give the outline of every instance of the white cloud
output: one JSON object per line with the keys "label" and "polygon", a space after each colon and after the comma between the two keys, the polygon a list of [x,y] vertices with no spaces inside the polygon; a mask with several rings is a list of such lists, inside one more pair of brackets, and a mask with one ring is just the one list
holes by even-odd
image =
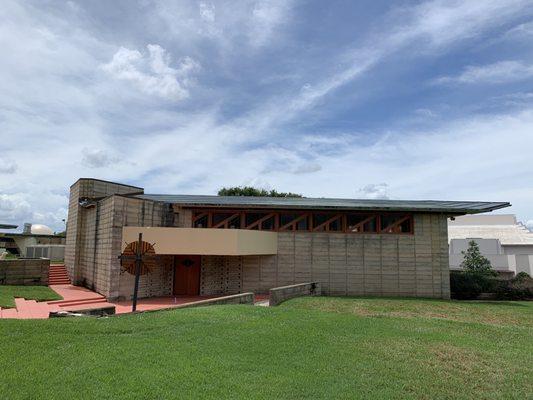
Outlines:
{"label": "white cloud", "polygon": [[368,184],[357,190],[356,197],[366,199],[389,199],[388,190],[388,185],[385,183],[380,183],[378,184]]}
{"label": "white cloud", "polygon": [[249,32],[250,42],[255,46],[261,46],[265,44],[269,41],[279,28],[279,26],[288,21],[289,12],[291,8],[291,2],[283,0],[278,1],[260,1],[255,4],[252,11],[249,26]]}
{"label": "white cloud", "polygon": [[17,165],[14,161],[8,160],[4,158],[0,157],[0,174],[14,174],[17,170],[18,166]]}
{"label": "white cloud", "polygon": [[215,7],[214,5],[210,3],[210,4],[204,2],[200,2],[199,5],[199,10],[201,18],[205,21],[210,22],[214,22],[215,20],[216,15],[215,11]]}
{"label": "white cloud", "polygon": [[533,36],[533,21],[528,21],[530,22],[523,23],[516,26],[511,29],[505,33],[504,37],[506,38],[510,38],[529,39]]}
{"label": "white cloud", "polygon": [[118,162],[118,158],[110,156],[107,152],[101,149],[89,148],[84,148],[82,151],[82,163],[92,168],[100,168],[109,166],[114,163]]}
{"label": "white cloud", "polygon": [[170,34],[173,41],[180,43],[180,47],[194,51],[199,46],[205,45],[205,40],[209,41],[209,46],[214,47],[218,52],[217,57],[221,57],[225,61],[233,56],[246,57],[242,50],[255,51],[271,45],[284,36],[285,29],[291,27],[290,23],[294,0],[262,0],[244,1],[222,0],[215,2],[203,1],[199,3],[185,0],[169,0],[164,2],[157,2],[154,6],[155,13],[147,18],[154,30],[161,31],[163,27]]}
{"label": "white cloud", "polygon": [[132,50],[122,47],[116,52],[110,62],[101,66],[102,69],[110,74],[113,78],[132,82],[143,92],[150,95],[156,95],[166,99],[179,101],[189,97],[189,88],[192,82],[192,76],[199,68],[199,64],[189,57],[182,58],[176,69],[170,66],[171,61],[170,56],[161,46],[151,44],[147,46],[148,54],[144,55],[137,50]]}
{"label": "white cloud", "polygon": [[[524,0],[464,1],[433,0],[421,3],[414,7],[401,7],[387,15],[391,28],[382,30],[371,38],[367,45],[357,46],[346,52],[340,60],[335,60],[336,71],[322,80],[308,86],[292,102],[289,109],[297,115],[303,110],[313,107],[325,96],[368,72],[371,68],[388,57],[408,48],[413,53],[440,53],[445,48],[466,40],[482,36],[487,30],[503,25],[509,20],[521,15],[532,8],[531,2]],[[287,115],[286,106],[283,113]]]}
{"label": "white cloud", "polygon": [[293,173],[298,174],[308,174],[320,171],[323,167],[321,165],[315,162],[305,162],[293,169]]}
{"label": "white cloud", "polygon": [[491,64],[478,66],[467,66],[462,73],[456,76],[447,76],[438,78],[434,82],[438,84],[453,83],[463,83],[467,84],[490,83],[488,84],[503,83],[522,80],[533,77],[533,65],[525,64],[519,61],[507,60],[509,61],[502,61]]}
{"label": "white cloud", "polygon": [[[177,2],[157,2],[158,19],[147,11],[146,20],[153,22],[152,30],[116,34],[107,43],[99,29],[88,31],[87,19],[55,18],[33,6],[31,17],[21,3],[10,3],[0,24],[0,43],[9,56],[0,65],[0,132],[16,139],[15,145],[4,151],[19,165],[12,180],[0,180],[0,190],[10,202],[1,216],[17,224],[38,220],[60,231],[68,198],[68,186],[82,175],[141,185],[149,192],[214,193],[222,186],[250,183],[311,196],[355,197],[355,188],[363,187],[365,196],[393,193],[397,198],[434,198],[513,201],[513,211],[530,218],[533,189],[525,184],[533,174],[530,154],[523,149],[532,148],[533,116],[528,112],[453,120],[427,131],[403,130],[392,124],[386,132],[354,133],[358,126],[340,134],[324,133],[311,127],[308,137],[293,136],[291,128],[279,129],[290,118],[304,120],[301,112],[314,107],[323,97],[355,79],[365,77],[375,65],[402,51],[408,55],[444,51],[446,47],[480,35],[509,21],[526,4],[518,2],[431,2],[398,11],[407,18],[394,20],[387,29],[376,23],[378,34],[337,58],[329,59],[331,70],[318,69],[301,93],[289,86],[302,71],[290,68],[291,77],[270,100],[260,94],[234,118],[231,106],[220,113],[217,107],[242,101],[240,93],[214,89],[209,83],[221,78],[240,83],[243,61],[248,68],[254,66],[250,59],[278,41],[291,25],[292,9],[281,3],[216,3],[216,11],[207,1],[203,17],[197,3]],[[174,54],[188,54],[199,60],[208,59],[211,76],[203,82],[196,62],[186,58],[174,63],[163,47],[155,45],[144,52],[127,43],[144,43],[148,36]],[[192,78],[196,76],[195,90],[206,90],[216,98],[185,112],[176,109],[176,102],[192,94]],[[141,100],[128,97],[128,89],[145,94]],[[385,182],[390,186],[364,188],[370,182]],[[171,35],[161,24],[164,9]],[[100,72],[103,63],[114,80]],[[114,161],[120,159],[135,160],[135,165]],[[126,46],[117,52],[116,43]],[[17,200],[23,208],[16,212]],[[227,59],[236,63],[228,68]],[[295,62],[292,54],[286,62]],[[216,50],[202,53],[207,48]]]}
{"label": "white cloud", "polygon": [[427,108],[420,108],[414,110],[414,114],[421,117],[432,118],[436,117],[437,115],[435,112]]}
{"label": "white cloud", "polygon": [[525,225],[529,230],[533,232],[533,220],[528,220],[525,224]]}
{"label": "white cloud", "polygon": [[30,204],[26,199],[26,195],[19,193],[13,194],[0,194],[0,221],[15,221],[23,219],[27,219],[31,214],[31,208]]}

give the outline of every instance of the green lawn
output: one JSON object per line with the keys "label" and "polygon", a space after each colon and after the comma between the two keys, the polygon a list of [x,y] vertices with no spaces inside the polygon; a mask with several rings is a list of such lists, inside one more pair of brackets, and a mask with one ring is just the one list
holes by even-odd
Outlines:
{"label": "green lawn", "polygon": [[0,320],[0,391],[2,398],[15,399],[148,399],[221,399],[331,399],[335,398],[350,399],[500,399],[504,398],[531,399],[533,391],[533,303],[521,302],[478,303],[417,300],[309,298],[291,300],[276,308],[244,306],[215,306],[97,319]]}
{"label": "green lawn", "polygon": [[61,296],[47,286],[27,286],[5,285],[0,285],[0,308],[11,308],[15,307],[15,303],[14,298],[24,298],[28,300],[44,301],[61,300]]}

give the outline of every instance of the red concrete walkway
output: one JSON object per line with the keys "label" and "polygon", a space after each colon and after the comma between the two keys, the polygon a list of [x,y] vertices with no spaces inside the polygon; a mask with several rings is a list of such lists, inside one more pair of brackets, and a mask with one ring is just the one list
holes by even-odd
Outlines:
{"label": "red concrete walkway", "polygon": [[[34,300],[27,300],[20,298],[15,299],[16,308],[4,309],[0,309],[0,318],[32,319],[37,318],[48,318],[50,311],[74,311],[115,306],[115,310],[116,314],[131,313],[132,305],[132,301],[108,302],[105,297],[86,288],[68,284],[66,285],[52,285],[49,287],[63,297],[63,300],[59,300],[46,302],[37,302]],[[144,299],[139,299],[137,305],[137,311],[153,310],[176,307],[185,304],[216,297],[218,296],[169,296]]]}

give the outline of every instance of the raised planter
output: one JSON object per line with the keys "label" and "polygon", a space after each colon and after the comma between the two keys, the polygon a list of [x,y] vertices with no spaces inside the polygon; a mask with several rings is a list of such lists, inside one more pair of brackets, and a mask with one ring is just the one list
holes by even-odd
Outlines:
{"label": "raised planter", "polygon": [[22,258],[18,259],[0,260],[0,285],[48,285],[50,261],[49,259],[41,258]]}

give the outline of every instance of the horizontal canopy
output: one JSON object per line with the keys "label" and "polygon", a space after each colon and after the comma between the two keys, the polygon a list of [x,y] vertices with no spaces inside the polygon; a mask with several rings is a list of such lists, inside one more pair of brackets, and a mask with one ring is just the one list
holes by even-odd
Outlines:
{"label": "horizontal canopy", "polygon": [[342,199],[328,198],[289,198],[267,197],[235,196],[182,195],[148,194],[132,196],[138,198],[192,207],[256,208],[271,209],[334,209],[360,211],[438,212],[452,215],[473,214],[493,211],[500,208],[508,207],[512,204],[506,202],[483,202],[461,201],[403,200]]}
{"label": "horizontal canopy", "polygon": [[227,255],[231,256],[246,255],[264,255],[277,254],[277,233],[260,231],[237,229],[178,228],[158,227],[129,227],[123,227],[123,251],[128,243],[138,240],[139,233],[143,233],[143,241],[153,244],[156,254],[186,255]]}

